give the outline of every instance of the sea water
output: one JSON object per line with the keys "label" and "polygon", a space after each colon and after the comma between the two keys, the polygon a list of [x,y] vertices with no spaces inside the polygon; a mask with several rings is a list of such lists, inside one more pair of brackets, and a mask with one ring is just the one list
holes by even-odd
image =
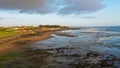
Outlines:
{"label": "sea water", "polygon": [[[102,53],[108,55],[106,54],[110,54],[113,55],[119,59],[120,59],[120,28],[119,26],[116,26],[112,27],[80,27],[79,29],[75,30],[64,30],[59,32],[63,33],[67,34],[66,33],[71,35],[75,35],[75,37],[62,36],[58,35],[52,34],[53,37],[49,39],[41,41],[35,43],[33,47],[35,48],[42,49],[52,49],[54,50],[56,48],[62,48],[66,47],[70,48],[74,48],[74,49],[67,51],[65,51],[65,54],[74,54],[76,53],[81,55],[82,53],[83,55],[91,51]],[[118,62],[117,65],[117,67],[120,67],[120,62]]]}

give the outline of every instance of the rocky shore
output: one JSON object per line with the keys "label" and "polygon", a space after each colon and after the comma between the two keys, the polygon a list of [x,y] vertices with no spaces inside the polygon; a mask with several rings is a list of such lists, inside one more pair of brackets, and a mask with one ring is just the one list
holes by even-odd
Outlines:
{"label": "rocky shore", "polygon": [[[100,38],[97,38],[95,37],[99,35],[95,33],[79,32],[79,30],[73,31],[73,34],[71,30],[66,30],[68,31],[54,31],[39,33],[35,34],[23,35],[17,40],[8,41],[10,42],[8,43],[3,43],[6,45],[10,45],[5,48],[5,47],[2,43],[1,48],[3,45],[3,52],[2,51],[1,50],[0,63],[0,67],[3,68],[118,68],[120,67],[119,65],[120,61],[119,56],[117,56],[110,51],[108,52],[107,50],[103,51],[103,48],[101,48],[97,45],[95,45],[100,43],[96,42],[93,42]],[[6,52],[6,54],[4,50],[8,50]],[[44,40],[45,39],[47,40]]]}

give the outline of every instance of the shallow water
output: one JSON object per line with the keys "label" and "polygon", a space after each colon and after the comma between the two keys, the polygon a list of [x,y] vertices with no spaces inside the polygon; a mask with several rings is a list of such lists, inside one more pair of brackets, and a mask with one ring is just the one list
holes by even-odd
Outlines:
{"label": "shallow water", "polygon": [[[82,55],[83,56],[92,51],[97,52],[103,54],[108,54],[113,55],[118,59],[120,59],[120,31],[118,31],[118,29],[120,30],[120,27],[115,27],[117,28],[113,27],[87,27],[85,28],[86,27],[76,30],[69,30],[61,31],[61,33],[66,33],[71,34],[77,36],[75,37],[60,36],[52,34],[53,38],[52,38],[42,41],[34,43],[32,47],[38,49],[52,49],[51,53],[57,53],[57,57],[55,57],[56,61],[64,63],[74,63],[78,61],[82,57],[78,56],[79,55]],[[116,67],[120,68],[120,63],[118,60],[116,63],[115,61],[115,66],[118,66]],[[63,57],[63,53],[65,55],[73,55],[77,54],[78,55],[77,56],[68,57],[64,56]],[[58,53],[57,49],[60,48]]]}

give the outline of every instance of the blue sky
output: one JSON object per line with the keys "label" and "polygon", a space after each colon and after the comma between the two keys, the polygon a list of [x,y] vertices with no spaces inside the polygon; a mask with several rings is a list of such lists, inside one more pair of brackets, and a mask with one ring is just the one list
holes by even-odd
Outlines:
{"label": "blue sky", "polygon": [[[8,7],[9,5],[7,7],[4,5],[0,5],[0,26],[16,26],[27,25],[31,25],[48,24],[64,25],[71,26],[120,26],[120,0],[101,0],[103,1],[97,0],[92,0],[97,2],[88,3],[90,2],[84,2],[81,0],[80,1],[74,0],[76,1],[75,3],[74,1],[72,7],[74,8],[70,8],[68,7],[64,8],[64,10],[60,9],[62,8],[67,5],[65,4],[68,3],[72,3],[66,0],[66,3],[64,3],[63,2],[61,6],[61,2],[61,1],[58,0],[53,4],[56,4],[56,2],[58,6],[55,5],[51,7],[54,8],[58,8],[56,9],[51,9],[44,11],[40,11],[42,10],[50,8],[48,7],[42,7],[40,8],[41,10],[31,8],[27,10],[25,9],[30,8],[25,6],[21,7],[21,5],[19,10],[19,5],[15,5]],[[87,7],[85,6],[89,6],[88,4],[96,3],[100,3],[99,2],[101,3],[99,4],[103,6],[99,8],[98,5],[95,4],[96,7]],[[87,4],[88,5],[78,5],[77,6],[76,2],[80,2]],[[34,12],[28,13],[29,10],[30,11],[33,10],[34,10]],[[1,0],[0,1],[0,2],[7,3],[7,0],[4,2]],[[13,6],[18,6],[18,7],[14,7],[18,9],[15,9],[13,7]],[[21,10],[25,10],[25,11],[20,12]],[[49,6],[53,5],[49,2],[50,5]],[[91,0],[86,0],[86,1],[90,1]],[[80,7],[83,6],[84,6],[86,7]],[[27,8],[22,8],[25,7]],[[40,12],[35,12],[38,11]],[[59,3],[60,5],[58,5]],[[42,1],[43,2],[42,0],[40,2]],[[75,8],[77,9],[74,9]],[[71,9],[73,10],[70,10]]]}

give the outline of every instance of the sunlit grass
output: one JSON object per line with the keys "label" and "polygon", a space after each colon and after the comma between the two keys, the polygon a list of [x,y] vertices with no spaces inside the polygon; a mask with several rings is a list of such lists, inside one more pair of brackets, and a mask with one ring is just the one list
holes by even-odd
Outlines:
{"label": "sunlit grass", "polygon": [[13,36],[18,35],[23,33],[21,32],[16,32],[8,31],[10,32],[4,31],[0,31],[0,38],[9,37],[9,36]]}

